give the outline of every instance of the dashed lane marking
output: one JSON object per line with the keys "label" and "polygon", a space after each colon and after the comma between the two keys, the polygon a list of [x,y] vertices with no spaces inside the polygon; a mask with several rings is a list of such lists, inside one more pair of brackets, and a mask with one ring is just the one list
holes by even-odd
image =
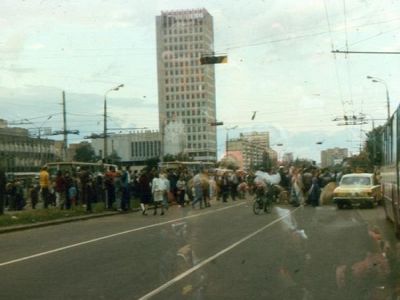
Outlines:
{"label": "dashed lane marking", "polygon": [[217,258],[243,243],[264,230],[281,221],[285,218],[289,216],[301,207],[297,207],[288,213],[271,222],[236,242],[224,249],[212,256],[204,260],[195,266],[182,273],[164,284],[145,295],[138,299],[140,300],[147,300],[163,291],[177,282],[191,274]]}

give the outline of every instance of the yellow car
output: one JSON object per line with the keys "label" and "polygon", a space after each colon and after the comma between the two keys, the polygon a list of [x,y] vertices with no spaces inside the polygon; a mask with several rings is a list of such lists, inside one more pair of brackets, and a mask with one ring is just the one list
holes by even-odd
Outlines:
{"label": "yellow car", "polygon": [[382,198],[381,187],[378,183],[373,173],[353,173],[344,175],[341,179],[338,187],[334,189],[333,196],[333,201],[339,209],[346,207],[359,206],[372,208],[380,202]]}

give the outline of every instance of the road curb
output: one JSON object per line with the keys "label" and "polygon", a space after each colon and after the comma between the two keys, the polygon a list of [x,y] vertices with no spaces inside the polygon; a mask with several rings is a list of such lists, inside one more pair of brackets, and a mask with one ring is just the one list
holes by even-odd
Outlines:
{"label": "road curb", "polygon": [[35,223],[29,224],[17,225],[0,228],[0,234],[18,231],[26,230],[43,227],[62,224],[67,223],[86,220],[91,219],[111,216],[136,212],[140,210],[131,210],[133,211],[125,212],[115,211],[102,213],[82,215],[82,216],[71,217],[42,222]]}

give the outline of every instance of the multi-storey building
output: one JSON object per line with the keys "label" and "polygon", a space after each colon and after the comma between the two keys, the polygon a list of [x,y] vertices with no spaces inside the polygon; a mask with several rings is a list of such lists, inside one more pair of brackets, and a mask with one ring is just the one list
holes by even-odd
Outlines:
{"label": "multi-storey building", "polygon": [[7,121],[0,119],[0,166],[4,168],[9,172],[20,171],[36,171],[47,162],[56,160],[54,140],[39,138],[34,138],[30,136],[28,130],[23,128],[8,127]]}
{"label": "multi-storey building", "polygon": [[156,19],[157,53],[159,124],[163,140],[162,145],[162,154],[167,154],[165,144],[172,141],[164,139],[164,128],[173,120],[178,120],[184,124],[185,140],[180,149],[195,160],[206,161],[215,161],[217,157],[216,128],[210,125],[216,118],[215,81],[214,65],[200,65],[200,59],[204,54],[213,54],[213,17],[204,9],[164,11]]}
{"label": "multi-storey building", "polygon": [[241,159],[244,161],[238,162],[243,168],[247,170],[259,165],[263,163],[263,157],[266,151],[269,155],[272,150],[268,148],[269,144],[269,132],[252,132],[250,133],[241,133],[239,139],[231,139],[227,141],[227,156],[234,156],[233,154],[237,152],[241,152]]}
{"label": "multi-storey building", "polygon": [[242,133],[241,136],[242,137],[245,139],[249,140],[252,144],[257,145],[265,149],[270,147],[269,134],[269,132],[252,132],[248,133]]}
{"label": "multi-storey building", "polygon": [[289,152],[288,153],[284,153],[281,160],[285,163],[288,164],[292,163],[294,160],[294,158],[293,153]]}
{"label": "multi-storey building", "polygon": [[344,159],[348,157],[348,149],[346,148],[341,148],[335,147],[337,148],[328,149],[321,151],[321,167],[323,168],[336,165],[337,164],[341,164],[341,163]]}

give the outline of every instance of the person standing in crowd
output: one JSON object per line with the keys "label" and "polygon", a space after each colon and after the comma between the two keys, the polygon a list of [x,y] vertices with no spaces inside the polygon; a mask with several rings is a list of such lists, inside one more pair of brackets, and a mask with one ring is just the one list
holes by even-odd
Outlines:
{"label": "person standing in crowd", "polygon": [[56,202],[56,206],[61,209],[64,209],[66,200],[66,181],[64,176],[63,175],[61,170],[58,170],[57,173],[55,181]]}
{"label": "person standing in crowd", "polygon": [[88,212],[92,212],[92,209],[90,191],[91,177],[89,172],[86,168],[86,166],[82,166],[80,172],[79,171],[80,188],[81,186],[80,192],[81,202],[86,205],[86,211]]}
{"label": "person standing in crowd", "polygon": [[194,200],[193,198],[192,207],[193,208],[195,208],[197,202],[198,203],[199,201],[200,208],[202,208],[203,194],[203,190],[201,178],[201,174],[199,171],[193,178]]}
{"label": "person standing in crowd", "polygon": [[229,190],[230,186],[228,173],[225,172],[222,176],[220,184],[221,185],[220,188],[222,196],[222,198],[223,202],[227,202],[228,197],[229,193]]}
{"label": "person standing in crowd", "polygon": [[208,190],[209,195],[209,199],[215,199],[217,194],[217,187],[215,179],[215,175],[211,175],[208,180],[209,186],[209,192]]}
{"label": "person standing in crowd", "polygon": [[137,198],[139,194],[138,184],[139,180],[138,180],[139,178],[138,171],[136,170],[131,174],[130,179],[131,177],[130,188],[130,193],[133,198]]}
{"label": "person standing in crowd", "polygon": [[174,170],[170,170],[168,173],[167,179],[168,179],[170,187],[170,194],[172,201],[177,201],[177,196],[178,198],[177,191],[177,182],[179,178],[179,177],[176,171]]}
{"label": "person standing in crowd", "polygon": [[180,207],[184,207],[185,203],[185,202],[186,182],[183,174],[181,174],[178,180],[176,185],[177,189],[177,198],[179,206]]}
{"label": "person standing in crowd", "polygon": [[69,194],[69,190],[73,185],[73,180],[68,171],[65,171],[64,175],[65,183],[65,207],[66,209],[70,209],[71,207],[71,199]]}
{"label": "person standing in crowd", "polygon": [[31,184],[29,191],[29,193],[31,204],[32,209],[36,209],[36,206],[39,200],[39,194],[40,188],[38,184],[36,183],[32,185]]}
{"label": "person standing in crowd", "polygon": [[23,182],[19,181],[21,180],[16,180],[15,183],[15,198],[16,210],[23,210],[23,209],[25,205],[25,201],[23,187]]}
{"label": "person standing in crowd", "polygon": [[294,169],[292,170],[291,187],[291,201],[293,206],[299,206],[304,204],[303,190],[302,175],[301,171],[299,170]]}
{"label": "person standing in crowd", "polygon": [[95,177],[93,182],[94,186],[93,191],[94,189],[95,198],[96,202],[106,203],[105,202],[105,194],[103,180],[103,175],[100,173],[102,172],[98,172]]}
{"label": "person standing in crowd", "polygon": [[122,169],[120,181],[121,183],[121,210],[123,211],[127,211],[130,207],[130,177],[129,173],[126,168],[127,167],[123,167]]}
{"label": "person standing in crowd", "polygon": [[319,200],[321,192],[321,188],[319,186],[317,177],[313,177],[312,179],[312,183],[311,187],[308,192],[308,199],[310,204],[314,207],[318,206],[319,204]]}
{"label": "person standing in crowd", "polygon": [[142,210],[142,215],[147,215],[146,211],[147,209],[147,205],[151,203],[152,195],[152,190],[151,185],[152,179],[150,176],[149,172],[147,172],[144,168],[141,172],[140,176],[138,178],[138,184],[137,184],[140,201],[140,205]]}
{"label": "person standing in crowd", "polygon": [[114,166],[112,166],[108,169],[110,170],[105,173],[105,186],[107,193],[107,209],[112,209],[113,205],[116,200],[116,192],[115,179],[117,175],[116,171]]}
{"label": "person standing in crowd", "polygon": [[171,191],[170,181],[168,179],[165,173],[161,173],[160,176],[161,181],[162,179],[163,184],[163,188],[164,192],[163,197],[163,202],[162,204],[167,211],[169,207],[169,199]]}
{"label": "person standing in crowd", "polygon": [[46,165],[41,169],[39,176],[39,182],[41,190],[41,197],[44,204],[44,208],[47,209],[49,204],[50,198],[50,180]]}
{"label": "person standing in crowd", "polygon": [[236,201],[236,197],[238,193],[238,189],[237,189],[239,184],[239,180],[237,175],[236,172],[233,172],[230,177],[229,179],[230,187],[231,197],[233,201]]}
{"label": "person standing in crowd", "polygon": [[157,208],[159,204],[161,207],[161,215],[164,215],[164,206],[162,203],[164,200],[164,195],[166,191],[165,188],[165,184],[158,173],[156,173],[155,176],[152,181],[151,188],[152,186],[152,190],[154,205],[154,215],[158,214],[157,213]]}
{"label": "person standing in crowd", "polygon": [[70,204],[69,208],[68,208],[68,205],[67,208],[68,209],[72,207],[77,205],[77,196],[78,192],[76,186],[76,184],[73,180],[72,183],[69,187],[68,190],[69,205]]}

